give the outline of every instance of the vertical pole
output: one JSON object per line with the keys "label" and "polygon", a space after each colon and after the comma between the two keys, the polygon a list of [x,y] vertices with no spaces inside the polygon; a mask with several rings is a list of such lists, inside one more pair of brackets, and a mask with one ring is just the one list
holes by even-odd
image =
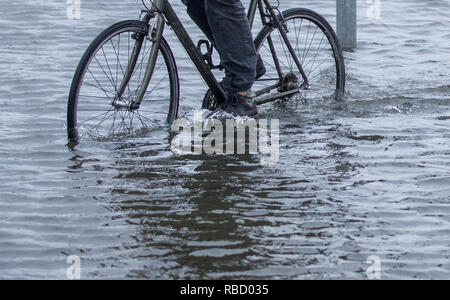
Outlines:
{"label": "vertical pole", "polygon": [[337,12],[337,34],[341,44],[342,48],[346,50],[351,50],[357,47],[357,11],[356,0],[336,0]]}

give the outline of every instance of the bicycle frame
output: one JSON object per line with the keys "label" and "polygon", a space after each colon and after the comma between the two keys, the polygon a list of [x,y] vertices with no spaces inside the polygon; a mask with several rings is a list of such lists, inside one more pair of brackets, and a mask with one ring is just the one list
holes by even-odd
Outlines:
{"label": "bicycle frame", "polygon": [[[153,45],[149,57],[144,78],[136,99],[131,108],[138,109],[149,85],[154,70],[162,36],[166,22],[171,27],[185,49],[187,53],[213,94],[222,104],[226,99],[225,93],[213,74],[210,68],[205,62],[202,54],[197,48],[188,34],[168,0],[154,0],[150,11],[146,11],[142,21],[148,24],[152,18],[157,18],[152,28],[149,29]],[[308,79],[298,58],[275,11],[274,7],[270,5],[269,0],[251,0],[247,15],[251,27],[252,28],[258,7],[264,27],[268,24],[266,18],[268,17],[278,29],[304,80],[301,88],[297,88],[287,92],[275,94],[262,99],[257,99],[257,104],[265,103],[291,95],[308,88]],[[130,79],[137,62],[142,45],[145,37],[140,35],[136,40],[125,75],[118,90],[117,98],[120,99]],[[284,77],[275,50],[270,34],[268,40],[269,45],[280,80]],[[257,92],[258,96],[270,91],[279,87],[280,83]],[[269,15],[265,14],[264,7],[268,10]]]}

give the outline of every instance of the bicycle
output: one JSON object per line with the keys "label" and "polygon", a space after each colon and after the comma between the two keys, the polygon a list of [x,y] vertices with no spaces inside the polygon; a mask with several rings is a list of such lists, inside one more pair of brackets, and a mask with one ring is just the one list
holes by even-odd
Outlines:
{"label": "bicycle", "polygon": [[[168,0],[152,0],[150,9],[143,0],[144,8],[141,12],[141,20],[129,20],[120,22],[104,30],[90,45],[81,59],[74,76],[69,95],[67,117],[67,130],[69,140],[78,142],[82,136],[104,137],[125,135],[166,122],[170,124],[178,117],[180,85],[175,58],[168,43],[163,35],[166,24],[170,26],[209,88],[204,97],[202,108],[212,110],[216,109],[226,98],[225,92],[214,76],[212,70],[221,69],[221,65],[214,65],[212,60],[213,48],[209,41],[201,40],[195,45]],[[332,98],[342,101],[345,88],[345,65],[341,47],[334,31],[327,21],[319,13],[301,7],[279,12],[280,1],[274,6],[267,0],[251,0],[247,15],[252,28],[258,11],[263,26],[255,40],[255,46],[267,69],[265,75],[256,81],[254,87],[257,96],[254,101],[259,105],[277,100],[284,101],[297,97],[303,100]]]}

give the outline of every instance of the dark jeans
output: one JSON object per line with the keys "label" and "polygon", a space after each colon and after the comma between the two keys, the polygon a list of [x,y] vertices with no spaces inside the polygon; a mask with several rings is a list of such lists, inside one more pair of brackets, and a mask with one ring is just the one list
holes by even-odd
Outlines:
{"label": "dark jeans", "polygon": [[257,56],[251,31],[244,8],[240,0],[182,0],[187,6],[187,12],[193,20],[200,28],[214,45],[220,56],[221,63],[225,69],[225,76],[224,81],[225,89],[233,93],[247,90],[251,88],[255,80],[256,70]]}

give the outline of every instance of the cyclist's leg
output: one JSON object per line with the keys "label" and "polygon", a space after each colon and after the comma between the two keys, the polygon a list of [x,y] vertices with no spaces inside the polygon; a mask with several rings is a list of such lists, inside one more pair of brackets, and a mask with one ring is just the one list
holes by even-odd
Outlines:
{"label": "cyclist's leg", "polygon": [[249,90],[252,86],[255,80],[257,56],[251,31],[246,14],[245,9],[240,0],[204,0],[207,17],[215,43],[221,59],[221,63],[224,67],[226,71],[226,76],[224,80],[225,88],[234,93]]}
{"label": "cyclist's leg", "polygon": [[207,17],[205,8],[205,4],[204,0],[183,0],[183,3],[186,4],[187,8],[187,12],[188,14],[191,18],[204,33],[210,41],[214,43],[214,39],[213,36]]}

